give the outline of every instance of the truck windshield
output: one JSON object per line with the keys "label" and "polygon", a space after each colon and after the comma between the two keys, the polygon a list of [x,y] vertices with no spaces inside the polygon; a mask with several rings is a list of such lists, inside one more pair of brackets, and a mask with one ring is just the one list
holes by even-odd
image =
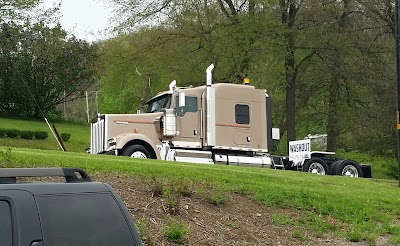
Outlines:
{"label": "truck windshield", "polygon": [[170,94],[166,94],[159,97],[155,98],[151,100],[147,103],[146,113],[160,112],[162,109],[169,108],[172,95]]}

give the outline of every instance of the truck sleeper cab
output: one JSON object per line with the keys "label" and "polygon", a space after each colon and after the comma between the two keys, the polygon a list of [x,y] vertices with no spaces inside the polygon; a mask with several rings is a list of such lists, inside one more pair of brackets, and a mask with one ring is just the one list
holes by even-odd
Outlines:
{"label": "truck sleeper cab", "polygon": [[268,148],[272,141],[270,122],[271,118],[269,102],[269,97],[264,89],[256,89],[252,86],[222,83],[213,85],[209,80],[206,85],[192,88],[183,88],[175,87],[175,82],[171,83],[169,91],[160,94],[150,100],[144,114],[112,114],[100,115],[97,122],[92,124],[91,147],[91,154],[104,153],[109,153],[140,158],[148,158],[203,163],[247,164],[254,165],[270,166],[271,162],[268,156]]}

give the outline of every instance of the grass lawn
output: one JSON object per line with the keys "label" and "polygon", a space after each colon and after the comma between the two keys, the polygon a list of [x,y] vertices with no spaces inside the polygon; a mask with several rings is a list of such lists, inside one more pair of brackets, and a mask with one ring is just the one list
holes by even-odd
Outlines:
{"label": "grass lawn", "polygon": [[378,236],[390,235],[392,243],[400,243],[400,227],[397,223],[400,217],[400,191],[396,181],[373,179],[356,179],[334,176],[319,176],[307,173],[256,168],[216,165],[191,164],[111,156],[101,155],[94,155],[47,150],[39,150],[16,148],[3,149],[1,151],[3,158],[3,162],[10,166],[27,167],[80,167],[92,174],[102,172],[116,172],[124,174],[146,177],[157,177],[169,180],[189,180],[195,183],[211,183],[217,185],[227,192],[233,192],[249,195],[267,206],[287,208],[301,211],[303,217],[296,222],[321,234],[332,231],[353,241],[364,240],[374,242]]}
{"label": "grass lawn", "polygon": [[[34,121],[0,118],[0,128],[37,131],[48,131],[49,137],[44,140],[28,140],[22,139],[0,138],[0,146],[6,146],[38,149],[59,150],[60,148],[45,121]],[[71,134],[71,138],[66,142],[64,142],[66,148],[68,152],[85,152],[85,149],[90,146],[90,125],[81,123],[56,122],[54,123],[60,134],[64,132]],[[352,159],[360,163],[368,163],[372,164],[372,174],[374,178],[385,179],[393,179],[387,174],[388,166],[397,166],[397,161],[392,158],[373,156],[361,153],[338,153],[337,156],[344,158]],[[50,122],[51,125],[54,122]]]}
{"label": "grass lawn", "polygon": [[[20,139],[4,138],[0,138],[0,146],[6,146],[30,148],[39,149],[45,149],[56,150],[60,148],[56,140],[48,126],[45,121],[36,121],[20,120],[4,118],[0,118],[0,128],[7,129],[27,130],[34,131],[44,131],[48,132],[49,136],[46,140],[30,140]],[[85,124],[64,122],[56,122],[54,124],[58,130],[59,134],[64,133],[70,133],[71,137],[67,142],[63,142],[67,151],[76,152],[85,152],[85,149],[90,146],[90,128],[89,124]],[[48,123],[53,124],[53,121]]]}
{"label": "grass lawn", "polygon": [[92,174],[116,172],[128,175],[140,176],[149,178],[154,177],[170,180],[187,180],[200,184],[209,183],[217,186],[226,192],[233,192],[249,195],[267,206],[286,208],[301,211],[301,218],[292,222],[309,228],[318,233],[334,232],[352,241],[367,240],[373,243],[377,237],[390,235],[392,243],[396,244],[400,243],[400,192],[397,181],[391,180],[387,173],[387,166],[396,164],[395,159],[368,156],[360,153],[339,153],[340,157],[350,158],[362,163],[371,163],[373,179],[353,179],[345,177],[331,176],[319,176],[306,173],[255,168],[217,165],[186,164],[175,162],[148,160],[102,155],[91,155],[83,153],[90,141],[90,128],[88,124],[65,123],[56,123],[56,127],[60,133],[64,132],[72,134],[70,140],[65,143],[68,152],[60,151],[57,144],[45,122],[19,120],[0,118],[0,128],[48,131],[50,138],[43,140],[28,140],[4,138],[0,138],[0,162],[1,166],[20,167],[80,167]]}

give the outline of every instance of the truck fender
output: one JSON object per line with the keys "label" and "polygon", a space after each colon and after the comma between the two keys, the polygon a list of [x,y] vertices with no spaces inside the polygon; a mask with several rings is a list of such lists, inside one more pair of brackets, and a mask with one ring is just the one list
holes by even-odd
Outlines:
{"label": "truck fender", "polygon": [[157,147],[156,146],[153,141],[152,141],[147,137],[144,135],[135,133],[131,133],[131,134],[124,135],[124,136],[120,138],[117,142],[116,149],[123,149],[129,142],[137,140],[140,141],[146,142],[152,149],[156,155],[156,159],[160,159],[160,154]]}

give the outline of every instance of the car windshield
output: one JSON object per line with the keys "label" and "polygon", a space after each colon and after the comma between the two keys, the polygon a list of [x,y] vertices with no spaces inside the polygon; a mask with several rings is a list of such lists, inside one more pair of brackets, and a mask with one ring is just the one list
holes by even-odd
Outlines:
{"label": "car windshield", "polygon": [[155,98],[151,100],[147,103],[146,113],[151,113],[163,111],[161,110],[167,108],[170,106],[170,103],[172,95],[170,94],[166,94],[159,97]]}

